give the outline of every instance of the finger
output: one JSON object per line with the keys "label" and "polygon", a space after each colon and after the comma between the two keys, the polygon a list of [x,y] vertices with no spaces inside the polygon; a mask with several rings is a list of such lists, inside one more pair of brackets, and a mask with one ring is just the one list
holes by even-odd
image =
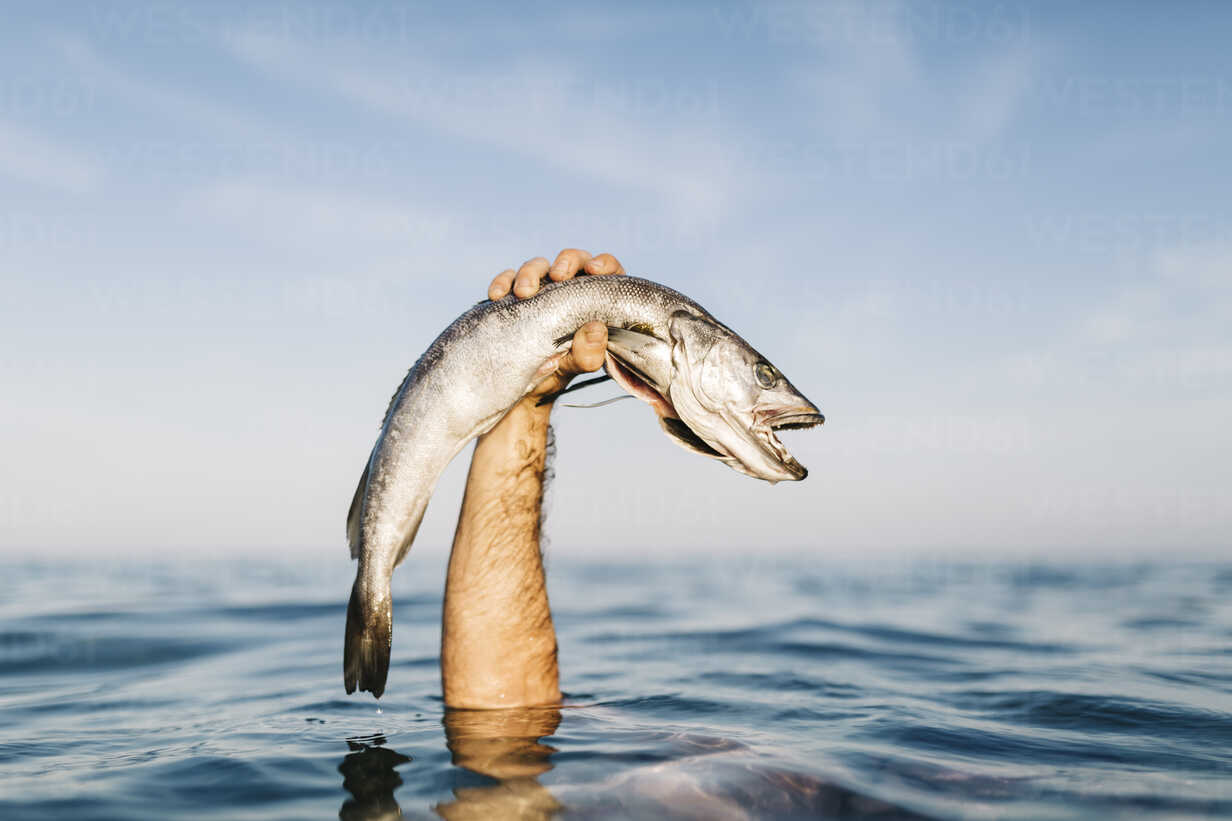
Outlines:
{"label": "finger", "polygon": [[489,287],[488,294],[489,299],[495,301],[500,299],[509,293],[513,284],[516,274],[513,269],[507,269],[495,277]]}
{"label": "finger", "polygon": [[551,267],[549,275],[554,281],[560,281],[572,278],[591,258],[589,252],[573,248],[562,250]]}
{"label": "finger", "polygon": [[608,253],[604,253],[596,256],[589,260],[585,266],[587,272],[594,275],[617,274],[624,274],[625,270],[621,264],[615,257]]}
{"label": "finger", "polygon": [[528,298],[538,292],[541,278],[548,272],[549,264],[544,257],[536,257],[523,264],[518,270],[513,288],[514,294],[519,298]]}
{"label": "finger", "polygon": [[607,329],[603,322],[593,321],[584,325],[575,333],[569,352],[562,358],[558,369],[563,375],[571,376],[581,373],[597,371],[603,364],[605,359],[607,339]]}

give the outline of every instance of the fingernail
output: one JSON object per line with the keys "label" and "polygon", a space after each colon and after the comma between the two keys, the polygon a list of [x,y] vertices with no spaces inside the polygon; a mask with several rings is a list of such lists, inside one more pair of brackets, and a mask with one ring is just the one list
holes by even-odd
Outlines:
{"label": "fingernail", "polygon": [[602,327],[595,327],[587,330],[585,336],[586,340],[593,343],[601,341],[606,334],[606,328]]}

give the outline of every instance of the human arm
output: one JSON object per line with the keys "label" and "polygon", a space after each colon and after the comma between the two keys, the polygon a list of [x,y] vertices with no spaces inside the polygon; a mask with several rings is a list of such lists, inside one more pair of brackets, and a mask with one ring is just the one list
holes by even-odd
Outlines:
{"label": "human arm", "polygon": [[[537,387],[476,443],[449,563],[443,613],[441,659],[443,698],[449,708],[517,707],[558,703],[560,699],[555,633],[548,601],[540,547],[540,516],[551,404],[537,405],[542,397],[562,390],[575,375],[600,369],[604,360],[608,332],[602,323],[591,322],[576,330],[570,349],[549,362]],[[488,296],[496,300],[511,291],[520,299],[534,295],[545,275],[556,281],[572,278],[580,271],[595,275],[624,273],[619,261],[606,253],[593,258],[583,250],[567,249],[550,265],[543,257],[528,261],[518,271],[506,270],[493,279]]]}

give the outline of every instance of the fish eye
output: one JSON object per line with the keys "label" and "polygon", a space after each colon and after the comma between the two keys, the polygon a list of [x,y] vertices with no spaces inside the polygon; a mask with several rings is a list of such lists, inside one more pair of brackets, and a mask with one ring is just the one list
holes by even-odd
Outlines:
{"label": "fish eye", "polygon": [[763,388],[768,389],[774,387],[778,380],[778,373],[774,367],[765,361],[757,363],[754,367],[755,376],[758,382]]}

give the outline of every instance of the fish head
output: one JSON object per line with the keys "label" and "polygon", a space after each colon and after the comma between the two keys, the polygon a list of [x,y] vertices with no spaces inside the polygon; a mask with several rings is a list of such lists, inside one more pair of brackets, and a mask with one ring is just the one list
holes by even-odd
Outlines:
{"label": "fish head", "polygon": [[[711,318],[681,310],[672,315],[670,325],[672,376],[666,394],[676,415],[696,438],[714,451],[713,455],[737,471],[771,482],[805,479],[808,471],[788,451],[774,432],[782,429],[811,427],[825,422],[819,409],[799,392],[782,373],[737,334]],[[688,436],[684,431],[676,431],[677,436]]]}

